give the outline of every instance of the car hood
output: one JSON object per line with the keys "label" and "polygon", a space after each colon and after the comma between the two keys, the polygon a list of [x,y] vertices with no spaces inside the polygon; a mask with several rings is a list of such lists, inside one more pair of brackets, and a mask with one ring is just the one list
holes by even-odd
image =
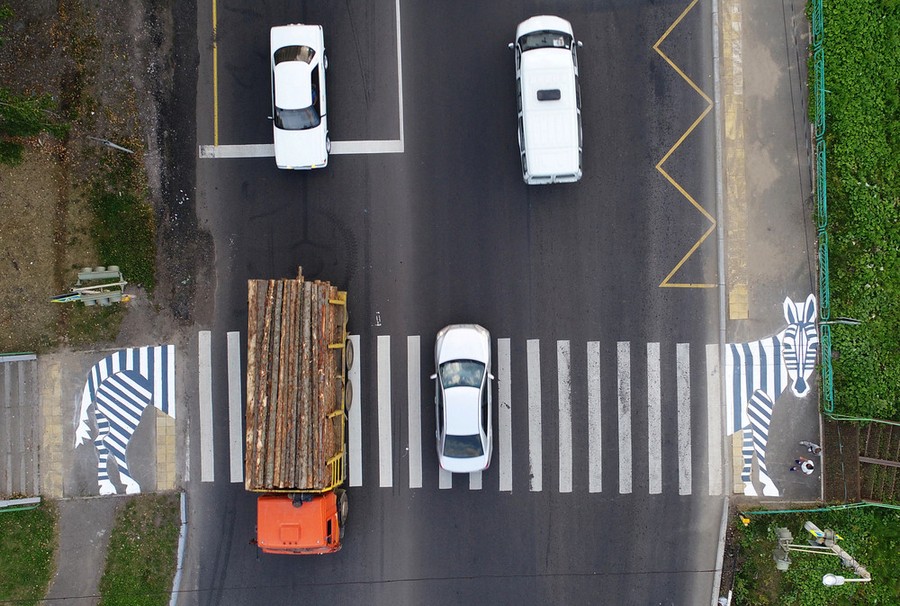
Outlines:
{"label": "car hood", "polygon": [[446,333],[440,336],[438,344],[438,365],[451,360],[474,360],[487,364],[490,359],[490,343],[488,333],[485,328],[475,325],[458,325]]}

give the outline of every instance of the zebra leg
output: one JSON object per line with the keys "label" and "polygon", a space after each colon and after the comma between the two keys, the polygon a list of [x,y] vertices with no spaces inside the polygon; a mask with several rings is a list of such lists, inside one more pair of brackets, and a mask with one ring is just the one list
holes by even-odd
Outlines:
{"label": "zebra leg", "polygon": [[95,414],[98,430],[98,434],[94,441],[95,446],[98,454],[98,466],[97,470],[99,493],[101,495],[113,495],[117,493],[116,488],[109,479],[108,468],[108,458],[109,452],[106,446],[106,440],[110,430],[108,419],[101,413],[98,410]]}
{"label": "zebra leg", "polygon": [[756,391],[750,399],[747,410],[753,435],[753,445],[756,454],[759,480],[763,485],[763,496],[779,496],[779,491],[767,473],[766,455],[769,429],[772,415],[772,402],[764,392]]}
{"label": "zebra leg", "polygon": [[141,492],[141,487],[131,476],[127,466],[126,447],[122,445],[117,441],[111,438],[107,440],[107,445],[113,456],[116,462],[118,470],[120,482],[124,485],[126,494],[137,494]]}
{"label": "zebra leg", "polygon": [[744,494],[747,496],[757,496],[756,490],[752,482],[751,475],[751,468],[753,453],[753,442],[752,431],[750,427],[745,427],[742,431],[742,457],[743,465],[741,474],[741,478],[744,483]]}

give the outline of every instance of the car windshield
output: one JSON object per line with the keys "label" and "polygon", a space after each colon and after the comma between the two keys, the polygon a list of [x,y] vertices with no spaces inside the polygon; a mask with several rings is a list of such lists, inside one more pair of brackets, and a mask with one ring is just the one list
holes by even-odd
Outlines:
{"label": "car windshield", "polygon": [[444,456],[455,458],[468,458],[482,456],[484,453],[482,442],[479,435],[468,435],[464,436],[447,434],[445,439],[444,446]]}
{"label": "car windshield", "polygon": [[481,386],[484,375],[485,365],[479,362],[470,360],[454,360],[440,365],[440,376],[442,385],[446,389],[459,386],[475,387],[477,388]]}
{"label": "car windshield", "polygon": [[313,128],[319,125],[321,121],[321,117],[318,112],[315,105],[306,108],[289,110],[276,107],[275,114],[275,126],[280,129],[285,130],[304,130]]}
{"label": "car windshield", "polygon": [[572,44],[572,36],[563,32],[543,30],[545,31],[531,32],[520,37],[518,43],[523,52],[538,48],[561,48],[570,49]]}
{"label": "car windshield", "polygon": [[275,66],[284,61],[300,61],[311,64],[315,54],[315,50],[307,46],[285,46],[276,50],[273,57]]}

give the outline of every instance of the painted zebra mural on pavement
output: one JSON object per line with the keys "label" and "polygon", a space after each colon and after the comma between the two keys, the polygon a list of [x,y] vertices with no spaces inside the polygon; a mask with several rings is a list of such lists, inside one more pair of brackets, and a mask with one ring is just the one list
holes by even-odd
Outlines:
{"label": "painted zebra mural on pavement", "polygon": [[763,495],[768,496],[779,496],[779,491],[768,475],[766,464],[766,451],[774,403],[789,386],[796,397],[804,397],[811,391],[808,379],[815,367],[819,341],[816,320],[816,299],[811,293],[803,303],[797,303],[786,297],[783,303],[784,315],[788,325],[776,335],[751,342],[726,344],[725,363],[727,434],[743,431],[742,458],[742,478],[745,495],[756,496],[757,492],[751,480],[752,457],[756,454],[758,478],[763,485]]}
{"label": "painted zebra mural on pavement", "polygon": [[110,453],[115,460],[120,481],[126,494],[140,493],[141,488],[128,471],[127,450],[130,441],[141,420],[144,410],[151,405],[175,419],[175,353],[173,344],[153,347],[130,348],[113,353],[95,364],[90,370],[83,390],[80,414],[75,437],[75,447],[90,441],[94,432],[89,420],[89,412],[92,408],[97,430],[93,442],[98,454],[97,470],[99,491],[101,495],[117,494],[117,489],[110,479],[108,467]]}

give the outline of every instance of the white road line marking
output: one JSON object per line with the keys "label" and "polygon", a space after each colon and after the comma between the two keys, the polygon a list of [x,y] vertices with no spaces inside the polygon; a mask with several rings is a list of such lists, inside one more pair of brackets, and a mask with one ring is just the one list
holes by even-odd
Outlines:
{"label": "white road line marking", "polygon": [[559,462],[559,493],[572,493],[572,424],[571,401],[571,361],[570,342],[566,340],[557,341],[558,398],[558,412]]}
{"label": "white road line marking", "polygon": [[421,393],[420,360],[420,336],[407,336],[408,398],[408,446],[409,488],[422,488],[422,447],[421,424]]}
{"label": "white road line marking", "polygon": [[541,399],[540,353],[538,339],[528,339],[527,344],[528,417],[529,459],[530,485],[529,490],[537,493],[542,490],[542,445],[541,440],[542,432]]}
{"label": "white road line marking", "polygon": [[598,493],[602,491],[602,449],[601,426],[601,384],[600,361],[600,342],[587,342],[587,384],[588,406],[588,453],[589,493]]}
{"label": "white road line marking", "polygon": [[689,343],[679,343],[676,347],[676,358],[677,378],[676,382],[677,404],[678,461],[679,477],[679,495],[690,495],[692,490],[691,449],[690,396],[690,356]]}
{"label": "white road line marking", "polygon": [[231,483],[238,483],[243,481],[243,433],[242,424],[243,414],[242,405],[243,401],[242,393],[240,332],[227,332],[228,387],[229,427],[230,475]]}
{"label": "white road line marking", "polygon": [[391,364],[390,335],[379,335],[377,339],[377,386],[378,408],[379,460],[379,479],[381,487],[392,487],[393,483],[392,472],[392,449],[391,404]]}
{"label": "white road line marking", "polygon": [[403,140],[354,140],[350,141],[332,141],[332,145],[330,154],[335,155],[387,154],[388,153],[403,153],[404,149]]}
{"label": "white road line marking", "polygon": [[198,338],[199,405],[200,427],[200,448],[201,482],[214,482],[214,460],[212,414],[211,341],[211,331],[199,331]]}
{"label": "white road line marking", "polygon": [[660,344],[657,342],[647,343],[648,434],[649,494],[660,494],[662,490],[662,471],[661,450],[662,446],[661,427],[661,382],[660,359]]}
{"label": "white road line marking", "polygon": [[497,376],[498,390],[498,422],[499,444],[499,491],[512,491],[512,448],[511,425],[511,386],[510,375],[511,369],[510,338],[502,338],[497,340],[498,356]]}
{"label": "white road line marking", "polygon": [[473,472],[469,474],[469,490],[482,490],[482,472]]}
{"label": "white road line marking", "polygon": [[400,151],[403,152],[404,136],[403,90],[402,83],[403,79],[402,72],[402,41],[401,28],[400,5],[400,0],[396,0],[395,5],[396,29],[397,68],[398,88],[399,133]]}
{"label": "white road line marking", "polygon": [[618,451],[619,494],[628,494],[632,493],[632,455],[631,410],[631,379],[630,342],[617,342],[617,383]]}
{"label": "white road line marking", "polygon": [[363,392],[360,381],[361,373],[361,358],[360,339],[359,335],[350,335],[349,338],[355,354],[353,364],[348,371],[347,379],[352,386],[352,396],[353,400],[348,414],[348,425],[349,487],[362,486],[362,453],[361,422],[362,396]]}
{"label": "white road line marking", "polygon": [[707,418],[708,422],[707,431],[709,491],[709,496],[720,496],[723,491],[722,465],[723,447],[723,436],[721,400],[721,384],[719,354],[719,348],[717,344],[706,344],[707,391]]}
{"label": "white road line marking", "polygon": [[268,144],[219,145],[199,145],[199,158],[247,158],[274,157],[274,145],[270,143]]}
{"label": "white road line marking", "polygon": [[443,469],[439,467],[439,489],[448,489],[452,488],[452,473]]}

